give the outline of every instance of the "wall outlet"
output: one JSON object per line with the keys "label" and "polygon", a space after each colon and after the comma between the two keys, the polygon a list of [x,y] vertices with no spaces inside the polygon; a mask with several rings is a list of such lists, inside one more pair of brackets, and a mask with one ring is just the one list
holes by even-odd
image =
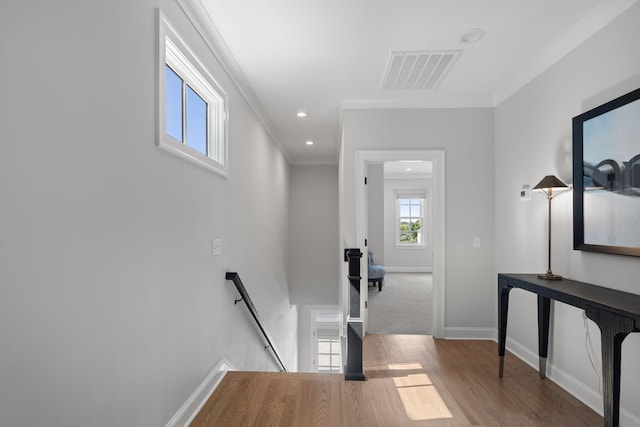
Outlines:
{"label": "wall outlet", "polygon": [[480,241],[480,237],[474,237],[473,240],[473,248],[480,248],[481,244]]}
{"label": "wall outlet", "polygon": [[522,186],[520,194],[520,197],[522,201],[527,201],[531,199],[531,190],[530,185],[526,184]]}

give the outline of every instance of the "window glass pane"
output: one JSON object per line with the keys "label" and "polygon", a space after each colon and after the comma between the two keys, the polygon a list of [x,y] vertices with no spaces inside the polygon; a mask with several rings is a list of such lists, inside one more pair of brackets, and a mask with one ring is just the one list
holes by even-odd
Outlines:
{"label": "window glass pane", "polygon": [[192,88],[187,85],[186,96],[186,144],[207,156],[207,104]]}
{"label": "window glass pane", "polygon": [[421,207],[418,203],[418,205],[412,205],[411,208],[411,214],[409,214],[413,217],[418,217],[422,216],[421,213]]}
{"label": "window glass pane", "polygon": [[331,352],[331,348],[330,343],[329,341],[319,341],[318,344],[318,352],[321,353],[329,353]]}
{"label": "window glass pane", "polygon": [[338,355],[332,355],[331,358],[331,365],[335,367],[335,366],[339,366],[340,362],[340,356]]}
{"label": "window glass pane", "polygon": [[183,81],[169,66],[165,66],[166,70],[166,88],[165,92],[166,104],[166,109],[165,113],[166,117],[166,134],[179,141],[183,142],[182,113],[183,109],[182,100],[182,89]]}
{"label": "window glass pane", "polygon": [[326,354],[327,355],[319,354],[318,357],[318,366],[330,366],[330,355]]}
{"label": "window glass pane", "polygon": [[405,217],[410,216],[410,206],[408,205],[401,204],[400,207],[400,215],[401,217]]}

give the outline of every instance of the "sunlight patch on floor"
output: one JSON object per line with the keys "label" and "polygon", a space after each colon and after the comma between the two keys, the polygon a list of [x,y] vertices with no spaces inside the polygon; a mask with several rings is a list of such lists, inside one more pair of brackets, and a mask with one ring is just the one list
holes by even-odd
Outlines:
{"label": "sunlight patch on floor", "polygon": [[423,366],[419,363],[398,363],[396,364],[389,364],[387,365],[389,370],[424,370]]}
{"label": "sunlight patch on floor", "polygon": [[[416,373],[397,376],[392,378],[397,391],[401,399],[408,418],[413,421],[444,419],[448,419],[453,418],[453,416],[434,384],[426,373]],[[407,363],[405,364],[398,364],[388,365],[390,370],[425,370],[420,363]]]}

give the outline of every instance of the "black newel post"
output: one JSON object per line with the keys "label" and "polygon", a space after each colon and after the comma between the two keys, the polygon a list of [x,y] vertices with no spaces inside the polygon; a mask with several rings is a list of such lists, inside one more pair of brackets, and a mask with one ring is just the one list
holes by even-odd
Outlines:
{"label": "black newel post", "polygon": [[360,313],[360,283],[361,279],[360,270],[360,262],[363,255],[359,248],[345,249],[345,262],[348,262],[349,298],[349,315],[347,323],[347,353],[345,371],[345,379],[364,381],[365,377],[363,369],[363,355],[362,351],[363,347],[364,325]]}

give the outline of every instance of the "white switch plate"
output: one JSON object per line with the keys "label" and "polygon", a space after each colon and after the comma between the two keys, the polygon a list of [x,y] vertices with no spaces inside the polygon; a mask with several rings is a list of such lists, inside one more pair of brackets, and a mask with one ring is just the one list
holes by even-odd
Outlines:
{"label": "white switch plate", "polygon": [[215,239],[212,239],[212,256],[220,255],[222,252],[222,239],[217,238],[213,238]]}
{"label": "white switch plate", "polygon": [[480,241],[480,237],[474,237],[473,240],[473,248],[480,248],[481,244]]}

